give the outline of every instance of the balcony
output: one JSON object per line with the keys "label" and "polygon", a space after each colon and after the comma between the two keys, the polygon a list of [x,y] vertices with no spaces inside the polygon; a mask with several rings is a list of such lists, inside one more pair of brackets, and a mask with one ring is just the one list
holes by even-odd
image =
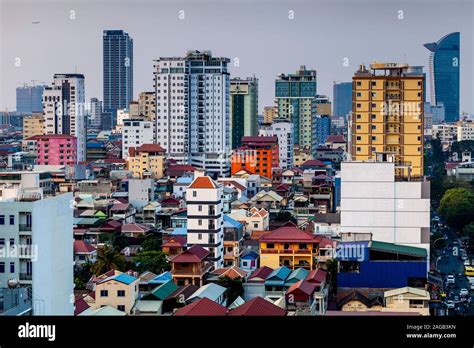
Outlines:
{"label": "balcony", "polygon": [[32,274],[24,273],[20,272],[19,275],[19,280],[22,281],[31,281],[32,279]]}
{"label": "balcony", "polygon": [[261,252],[262,253],[276,254],[285,255],[292,254],[290,255],[297,254],[312,254],[312,251],[308,249],[299,249],[295,250],[291,249],[284,249],[280,250],[274,249],[262,249]]}
{"label": "balcony", "polygon": [[19,231],[22,232],[30,232],[32,231],[32,227],[31,224],[19,224]]}

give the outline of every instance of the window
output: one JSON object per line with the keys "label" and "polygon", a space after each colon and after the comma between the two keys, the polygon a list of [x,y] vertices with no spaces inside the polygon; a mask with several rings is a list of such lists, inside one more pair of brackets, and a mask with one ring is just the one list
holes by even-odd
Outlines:
{"label": "window", "polygon": [[14,262],[10,262],[10,273],[15,273],[15,264]]}
{"label": "window", "polygon": [[254,223],[254,228],[258,228],[258,223]]}
{"label": "window", "polygon": [[305,243],[299,243],[298,249],[299,248],[300,250],[304,250],[307,249],[307,244]]}
{"label": "window", "polygon": [[242,261],[242,265],[243,267],[247,267],[248,264],[247,261]]}
{"label": "window", "polygon": [[15,219],[14,215],[10,215],[9,217],[9,221],[10,225],[14,225],[15,221],[14,221]]}
{"label": "window", "polygon": [[108,297],[108,290],[101,290],[100,292],[100,296],[103,297]]}
{"label": "window", "polygon": [[5,262],[0,262],[0,273],[5,273]]}
{"label": "window", "polygon": [[197,197],[197,191],[193,191],[193,195],[192,193],[193,197]]}
{"label": "window", "polygon": [[361,140],[361,136],[358,136],[357,135],[356,140],[360,141]]}
{"label": "window", "polygon": [[267,243],[267,249],[273,249],[274,247],[274,243]]}
{"label": "window", "polygon": [[120,297],[125,297],[125,290],[118,290],[117,292],[117,296]]}
{"label": "window", "polygon": [[198,234],[198,240],[202,240],[202,234]]}
{"label": "window", "polygon": [[10,238],[9,244],[11,245],[9,246],[14,246],[15,244],[15,239],[14,238]]}
{"label": "window", "polygon": [[5,223],[5,215],[0,215],[0,225],[4,225]]}
{"label": "window", "polygon": [[202,221],[200,218],[198,221],[198,225],[201,226],[202,226]]}
{"label": "window", "polygon": [[199,205],[198,207],[198,211],[201,212],[202,212],[202,205]]}
{"label": "window", "polygon": [[3,247],[5,244],[5,239],[4,238],[0,238],[0,247]]}
{"label": "window", "polygon": [[121,311],[125,312],[125,305],[118,305],[117,308],[120,312]]}

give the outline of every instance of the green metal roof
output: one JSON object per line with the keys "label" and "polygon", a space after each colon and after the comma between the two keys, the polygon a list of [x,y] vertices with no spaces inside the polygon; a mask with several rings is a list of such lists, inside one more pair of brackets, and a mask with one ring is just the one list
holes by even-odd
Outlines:
{"label": "green metal roof", "polygon": [[376,241],[372,241],[369,248],[372,250],[382,251],[385,252],[401,254],[419,257],[427,258],[427,253],[426,249],[422,248],[415,247],[402,245],[391,243]]}
{"label": "green metal roof", "polygon": [[285,282],[285,285],[291,285],[301,280],[306,278],[309,273],[309,271],[303,268],[297,268],[289,275]]}
{"label": "green metal roof", "polygon": [[142,300],[163,300],[165,299],[179,287],[171,280],[169,280],[169,281],[155,288],[150,294],[143,296]]}

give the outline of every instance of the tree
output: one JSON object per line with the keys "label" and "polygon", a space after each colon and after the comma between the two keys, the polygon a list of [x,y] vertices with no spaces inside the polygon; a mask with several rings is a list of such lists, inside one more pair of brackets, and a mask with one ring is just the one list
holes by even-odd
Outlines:
{"label": "tree", "polygon": [[451,153],[457,153],[458,155],[458,159],[461,160],[462,154],[462,153],[466,151],[471,152],[472,155],[474,152],[474,140],[464,140],[459,142],[454,142],[451,147]]}
{"label": "tree", "polygon": [[155,233],[149,233],[147,234],[138,238],[138,243],[142,246],[144,251],[160,251],[162,243],[159,235]]}
{"label": "tree", "polygon": [[463,235],[468,238],[469,244],[470,247],[474,246],[474,222],[472,222],[470,223],[464,227],[463,231]]}
{"label": "tree", "polygon": [[474,194],[470,190],[463,188],[454,188],[446,191],[441,200],[438,211],[448,225],[459,231],[471,222],[474,221]]}
{"label": "tree", "polygon": [[143,251],[137,254],[133,259],[134,264],[139,272],[149,271],[158,274],[171,269],[170,264],[168,258],[166,254],[160,251],[152,250],[147,251]]}
{"label": "tree", "polygon": [[116,270],[123,270],[125,263],[125,258],[118,252],[112,247],[106,245],[98,249],[97,261],[92,265],[91,270],[93,274],[98,275],[102,274],[113,269]]}
{"label": "tree", "polygon": [[219,284],[227,289],[226,292],[227,303],[225,304],[228,306],[232,304],[237,298],[237,297],[242,296],[244,292],[242,280],[241,278],[231,278],[227,276],[223,276],[225,277],[220,278],[218,282]]}
{"label": "tree", "polygon": [[295,218],[290,212],[286,211],[280,211],[276,214],[275,219],[275,221],[286,222],[292,221],[294,224],[297,224],[297,220]]}
{"label": "tree", "polygon": [[87,262],[77,267],[75,267],[74,274],[74,281],[76,285],[75,288],[78,289],[85,289],[85,284],[88,282],[92,275],[91,269],[93,265],[93,264],[88,261]]}

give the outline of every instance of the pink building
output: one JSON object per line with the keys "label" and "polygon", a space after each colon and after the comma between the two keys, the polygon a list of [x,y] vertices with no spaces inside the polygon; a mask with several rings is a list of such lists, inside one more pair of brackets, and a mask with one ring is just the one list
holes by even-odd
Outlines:
{"label": "pink building", "polygon": [[73,165],[77,164],[77,141],[76,137],[70,135],[56,134],[51,135],[41,135],[35,136],[36,140],[36,161],[38,165]]}

